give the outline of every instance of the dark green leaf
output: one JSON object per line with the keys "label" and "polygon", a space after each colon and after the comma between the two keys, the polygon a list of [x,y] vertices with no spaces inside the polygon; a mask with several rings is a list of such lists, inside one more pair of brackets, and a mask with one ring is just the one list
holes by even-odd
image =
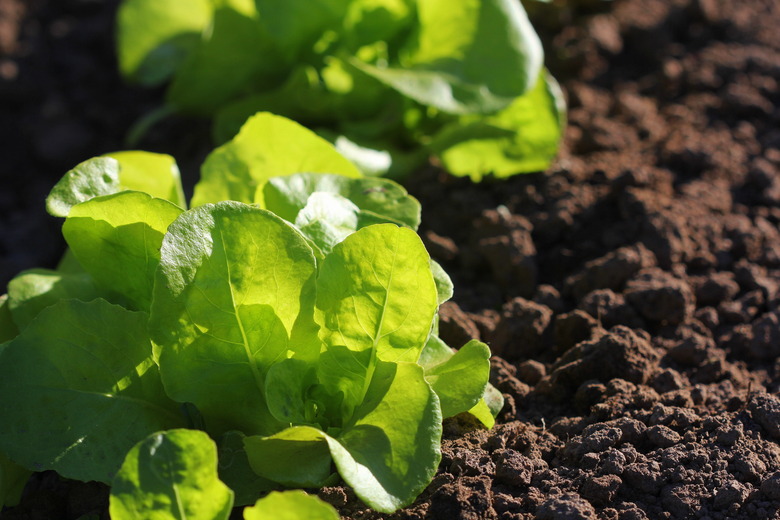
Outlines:
{"label": "dark green leaf", "polygon": [[218,444],[219,464],[219,478],[229,486],[235,492],[235,506],[243,506],[255,503],[263,494],[278,487],[278,484],[259,476],[251,469],[244,446],[244,434],[237,431],[229,431],[220,437]]}
{"label": "dark green leaf", "polygon": [[26,328],[33,319],[45,308],[65,299],[76,299],[84,301],[90,301],[102,296],[104,292],[100,290],[91,276],[85,273],[77,274],[70,274],[42,269],[33,269],[21,273],[9,282],[8,289],[8,307],[15,323],[21,329]]}
{"label": "dark green leaf", "polygon": [[51,469],[68,478],[110,482],[128,450],[137,442],[153,432],[183,426],[183,421],[174,403],[164,394],[148,337],[146,313],[129,311],[101,300],[87,303],[75,300],[65,300],[43,310],[31,324],[0,353],[0,425],[0,449],[12,459],[27,468],[38,471]]}

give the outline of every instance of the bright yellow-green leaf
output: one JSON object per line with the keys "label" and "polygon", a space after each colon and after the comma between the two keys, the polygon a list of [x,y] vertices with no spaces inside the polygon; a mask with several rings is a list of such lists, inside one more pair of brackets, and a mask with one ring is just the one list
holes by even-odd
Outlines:
{"label": "bright yellow-green leaf", "polygon": [[160,267],[157,271],[151,317],[151,327],[166,390],[175,400],[194,403],[203,415],[208,431],[218,435],[228,430],[239,430],[249,434],[273,434],[283,426],[269,413],[264,395],[266,373],[273,364],[291,355],[311,361],[319,354],[320,346],[313,319],[315,259],[311,248],[303,237],[282,219],[262,209],[235,202],[223,202],[215,205],[204,205],[184,213],[170,227],[162,245]]}
{"label": "bright yellow-green leaf", "polygon": [[507,108],[497,114],[485,117],[464,116],[435,136],[430,148],[440,156],[445,168],[454,175],[469,176],[476,181],[487,175],[503,178],[516,174],[545,170],[556,155],[565,125],[565,108],[560,90],[552,77],[544,73],[540,78],[533,90],[518,98]]}
{"label": "bright yellow-green leaf", "polygon": [[294,222],[301,211],[309,204],[311,196],[316,193],[325,193],[339,195],[347,199],[360,209],[361,227],[365,227],[364,221],[368,221],[367,215],[372,214],[374,223],[391,222],[405,225],[416,230],[420,222],[421,209],[419,202],[400,185],[388,179],[366,177],[362,178],[351,178],[340,175],[316,174],[303,173],[269,179],[264,188],[264,200],[267,208],[290,222]]}
{"label": "bright yellow-green leaf", "polygon": [[179,207],[165,200],[154,198],[143,192],[125,191],[116,194],[95,198],[75,206],[71,209],[63,226],[63,235],[73,253],[86,271],[105,288],[123,294],[139,309],[148,310],[150,306],[154,274],[159,262],[159,252],[166,229],[183,212]]}
{"label": "bright yellow-green leaf", "polygon": [[120,181],[121,189],[131,190],[144,192],[155,197],[167,200],[186,210],[186,203],[181,182],[180,172],[174,158],[169,155],[142,151],[121,151],[106,155],[118,160],[120,169]]}
{"label": "bright yellow-green leaf", "polygon": [[469,410],[477,404],[481,398],[488,381],[490,369],[490,350],[485,344],[473,339],[462,347],[451,357],[444,362],[431,367],[425,370],[425,378],[439,397],[441,403],[442,415],[446,418]]}
{"label": "bright yellow-green leaf", "polygon": [[364,402],[356,410],[353,424],[345,428],[343,433],[336,438],[327,438],[333,458],[340,475],[366,504],[381,512],[392,512],[411,503],[431,481],[441,459],[440,447],[442,428],[442,418],[438,399],[424,379],[422,367],[413,363],[386,363],[379,360]]}
{"label": "bright yellow-green leaf", "polygon": [[176,429],[152,434],[137,444],[130,450],[112,484],[109,510],[112,520],[227,520],[231,512],[235,494],[217,477],[217,449],[215,444],[205,433],[196,430]]}
{"label": "bright yellow-green leaf", "polygon": [[486,428],[491,429],[495,424],[495,419],[492,414],[490,409],[484,400],[480,399],[468,412],[479,420]]}
{"label": "bright yellow-green leaf", "polygon": [[266,182],[273,177],[305,172],[318,173],[333,173],[351,177],[362,177],[357,168],[337,152],[332,145],[309,130],[290,120],[267,113],[259,113],[248,120],[234,139],[214,150],[207,158],[202,167],[201,179],[196,186],[191,206],[227,200],[264,205],[262,189]]}
{"label": "bright yellow-green leaf", "polygon": [[109,157],[98,157],[84,161],[66,173],[63,177],[52,189],[46,200],[46,207],[49,214],[58,217],[66,217],[72,206],[98,196],[115,193],[120,190],[119,171],[119,162]]}
{"label": "bright yellow-green leaf", "polygon": [[293,490],[295,491],[273,492],[261,499],[253,506],[244,509],[243,520],[339,520],[339,516],[334,508],[316,497],[308,495],[304,491]]}
{"label": "bright yellow-green leaf", "polygon": [[336,246],[321,265],[317,283],[317,307],[315,316],[321,327],[321,337],[328,346],[344,346],[353,351],[375,349],[379,358],[390,361],[405,361],[416,362],[425,343],[438,305],[437,292],[430,266],[430,258],[420,239],[414,231],[391,224],[380,224],[361,229]]}

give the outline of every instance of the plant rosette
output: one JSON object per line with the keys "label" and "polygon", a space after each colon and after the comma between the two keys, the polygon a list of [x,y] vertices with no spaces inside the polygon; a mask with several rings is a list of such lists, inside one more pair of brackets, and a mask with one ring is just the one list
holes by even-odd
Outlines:
{"label": "plant rosette", "polygon": [[[185,209],[178,171],[170,156],[128,151],[88,160],[67,173],[46,199],[49,213],[65,218],[62,231],[69,249],[57,270],[26,270],[9,283],[7,296],[0,304],[0,470],[0,497],[11,504],[29,471],[54,470],[69,478],[115,483],[116,506],[130,495],[154,496],[151,479],[124,477],[129,457],[168,467],[167,482],[190,481],[186,470],[196,452],[209,459],[209,449],[180,448],[191,441],[181,428],[202,430],[218,443],[220,479],[231,489],[231,504],[248,505],[270,490],[285,487],[319,487],[340,476],[371,507],[388,513],[408,504],[429,484],[439,464],[442,418],[469,411],[489,427],[503,402],[488,382],[490,352],[486,345],[473,340],[455,352],[436,336],[438,306],[453,294],[450,279],[430,258],[415,230],[419,222],[420,204],[393,181],[364,177],[326,141],[299,125],[268,113],[252,117],[235,139],[214,151],[205,161],[190,209]],[[225,498],[224,488],[212,482],[207,487]]]}
{"label": "plant rosette", "polygon": [[453,3],[436,0],[290,0],[280,3],[267,0],[193,0],[184,5],[178,0],[123,0],[117,15],[117,53],[121,72],[128,81],[151,87],[169,82],[165,106],[139,123],[139,131],[172,112],[213,118],[215,141],[222,143],[233,137],[248,117],[259,111],[272,111],[302,123],[328,137],[366,173],[396,177],[406,176],[430,155],[436,156],[451,173],[477,180],[489,174],[499,177],[545,169],[555,156],[565,123],[565,103],[555,80],[543,68],[543,48],[519,0],[472,0]]}

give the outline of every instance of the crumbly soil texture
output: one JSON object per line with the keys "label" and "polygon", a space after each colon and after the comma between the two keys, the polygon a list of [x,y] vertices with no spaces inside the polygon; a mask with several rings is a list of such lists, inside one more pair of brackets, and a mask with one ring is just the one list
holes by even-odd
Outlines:
{"label": "crumbly soil texture", "polygon": [[[453,300],[442,307],[441,336],[454,346],[476,337],[489,343],[495,355],[491,381],[507,399],[497,425],[488,432],[464,415],[445,421],[442,464],[433,482],[412,506],[390,515],[372,512],[343,485],[318,491],[345,519],[528,520],[780,519],[780,54],[780,3],[773,0],[590,0],[555,6],[533,5],[532,16],[547,46],[547,63],[561,83],[569,102],[569,124],[559,158],[547,172],[478,184],[448,176],[433,164],[406,184],[423,204],[422,236],[433,257],[451,273],[457,289]],[[117,78],[111,48],[115,0],[0,0],[0,130],[3,152],[0,235],[0,277],[3,284],[21,268],[53,265],[60,250],[58,223],[43,216],[42,198],[53,182],[78,161],[123,147],[124,131],[136,119],[159,104],[163,92],[128,88]],[[51,473],[34,475],[19,506],[2,511],[2,519],[77,519],[88,513],[107,519],[105,486],[66,481]],[[174,119],[153,130],[141,144],[142,148],[173,153],[191,186],[204,153],[209,150],[207,124]]]}

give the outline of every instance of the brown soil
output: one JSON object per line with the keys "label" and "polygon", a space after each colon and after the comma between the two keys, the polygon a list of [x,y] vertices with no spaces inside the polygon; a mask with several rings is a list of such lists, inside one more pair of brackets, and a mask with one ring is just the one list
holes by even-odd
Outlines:
{"label": "brown soil", "polygon": [[[486,432],[463,416],[445,423],[444,457],[438,476],[416,504],[391,516],[369,511],[343,486],[319,491],[349,519],[524,520],[605,519],[780,519],[780,127],[780,4],[772,0],[623,0],[599,5],[603,12],[541,10],[536,16],[548,41],[548,60],[570,101],[570,124],[559,160],[548,172],[479,185],[449,177],[433,167],[409,183],[424,207],[423,237],[432,254],[453,275],[457,294],[443,309],[442,336],[453,345],[476,336],[490,343],[495,355],[492,381],[508,400],[495,429]],[[0,94],[4,168],[0,236],[3,281],[22,268],[53,262],[59,243],[49,246],[57,224],[41,220],[41,197],[53,181],[78,160],[120,147],[124,127],[159,100],[159,92],[139,92],[123,87],[112,71],[109,22],[115,1],[36,1],[21,26],[6,21],[25,5],[21,0],[0,0]],[[20,507],[2,512],[2,518],[77,518],[84,513],[105,511],[105,488],[66,482],[49,473],[34,478]],[[149,137],[144,148],[167,150],[198,164],[206,131],[176,120]],[[59,101],[58,110],[46,110],[51,98]],[[63,23],[72,29],[56,40]]]}

